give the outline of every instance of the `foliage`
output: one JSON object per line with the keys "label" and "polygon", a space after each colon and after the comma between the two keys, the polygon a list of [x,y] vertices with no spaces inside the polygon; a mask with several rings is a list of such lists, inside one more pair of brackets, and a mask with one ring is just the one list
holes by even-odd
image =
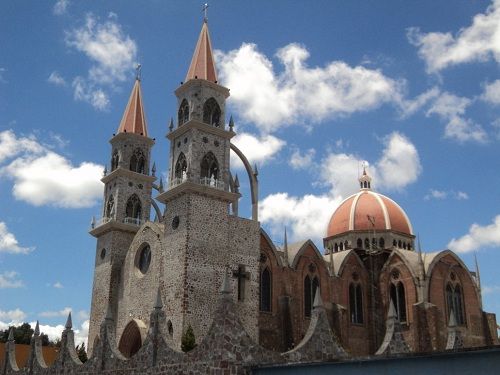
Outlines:
{"label": "foliage", "polygon": [[190,351],[196,347],[195,337],[194,332],[190,324],[188,326],[187,330],[183,333],[181,341],[181,348],[183,352],[187,352]]}
{"label": "foliage", "polygon": [[88,360],[87,354],[85,346],[85,343],[80,344],[82,345],[77,345],[76,347],[76,351],[81,362],[84,363]]}
{"label": "foliage", "polygon": [[[24,323],[18,326],[14,326],[14,339],[16,344],[24,344],[29,345],[34,331],[29,323]],[[4,343],[8,341],[9,332],[11,327],[0,332],[0,342]],[[42,346],[48,346],[53,344],[49,339],[47,335],[41,332],[40,337],[42,342]]]}

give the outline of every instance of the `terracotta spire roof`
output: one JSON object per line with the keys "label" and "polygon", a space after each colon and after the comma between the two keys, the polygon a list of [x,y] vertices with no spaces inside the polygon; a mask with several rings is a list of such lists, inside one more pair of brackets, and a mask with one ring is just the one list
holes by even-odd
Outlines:
{"label": "terracotta spire roof", "polygon": [[208,29],[208,25],[205,19],[200,34],[192,59],[185,81],[188,81],[195,78],[207,80],[213,82],[217,81],[217,77],[213,55],[211,42]]}
{"label": "terracotta spire roof", "polygon": [[136,79],[135,83],[126,108],[119,127],[118,129],[118,133],[133,133],[145,136],[148,136],[146,120],[143,105],[140,81],[140,79]]}

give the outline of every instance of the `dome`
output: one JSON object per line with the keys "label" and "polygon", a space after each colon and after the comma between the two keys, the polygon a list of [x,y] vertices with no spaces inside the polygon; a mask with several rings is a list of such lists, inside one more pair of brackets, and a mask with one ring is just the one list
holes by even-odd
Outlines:
{"label": "dome", "polygon": [[390,230],[412,236],[413,232],[409,218],[401,207],[395,202],[389,198],[381,194],[372,191],[368,188],[362,188],[361,191],[349,197],[342,202],[333,214],[328,225],[326,237],[332,237],[350,231],[355,231],[359,230],[364,231],[374,230],[381,231]]}

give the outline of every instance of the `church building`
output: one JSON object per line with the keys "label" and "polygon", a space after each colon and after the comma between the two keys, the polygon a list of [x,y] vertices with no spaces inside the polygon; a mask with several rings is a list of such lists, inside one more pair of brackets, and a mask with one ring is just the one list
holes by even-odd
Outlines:
{"label": "church building", "polygon": [[[266,348],[281,352],[294,348],[303,338],[309,326],[315,294],[320,294],[333,332],[347,352],[354,356],[374,355],[383,342],[388,312],[392,310],[400,324],[403,336],[413,353],[445,350],[449,326],[460,331],[464,348],[498,344],[495,315],[482,310],[479,270],[470,271],[458,256],[449,250],[433,253],[421,251],[408,215],[396,202],[372,189],[372,179],[365,169],[359,179],[359,191],[343,201],[332,213],[321,249],[310,240],[288,243],[285,230],[283,246],[275,245],[258,221],[258,172],[231,140],[235,136],[233,119],[226,114],[226,103],[231,91],[219,85],[207,23],[205,19],[184,81],[175,91],[178,112],[175,121],[171,120],[167,136],[170,142],[168,153],[169,170],[166,184],[158,175],[150,154],[155,142],[148,131],[139,76],[137,77],[118,129],[111,139],[110,161],[102,179],[104,191],[101,217],[93,220],[90,234],[97,239],[88,347],[93,348],[101,324],[106,317],[113,322],[117,347],[126,358],[134,355],[143,344],[148,332],[151,309],[160,297],[167,321],[166,342],[180,351],[182,336],[190,326],[199,343],[209,330],[217,304],[217,296],[225,275],[229,275],[232,298],[243,326],[251,338]],[[238,216],[239,182],[230,169],[230,152],[235,152],[245,167],[251,188],[252,218]]]}

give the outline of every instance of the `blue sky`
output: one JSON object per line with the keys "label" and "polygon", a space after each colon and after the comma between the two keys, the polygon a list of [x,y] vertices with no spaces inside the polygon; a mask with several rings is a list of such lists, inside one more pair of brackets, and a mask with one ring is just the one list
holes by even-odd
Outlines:
{"label": "blue sky", "polygon": [[[220,82],[231,89],[228,112],[236,118],[236,143],[260,169],[260,220],[273,239],[280,243],[286,225],[292,240],[311,237],[319,246],[329,218],[340,201],[356,191],[358,171],[363,161],[373,176],[375,189],[393,198],[406,210],[426,252],[449,248],[458,252],[472,269],[475,251],[480,264],[485,310],[499,313],[500,283],[495,275],[500,259],[499,143],[500,139],[500,1],[387,1],[381,2],[341,1],[227,1],[210,2],[209,23]],[[174,90],[185,76],[202,22],[201,3],[194,1],[144,1],[140,2],[63,0],[51,2],[26,1],[6,2],[0,15],[0,230],[0,329],[8,323],[41,319],[42,329],[54,335],[61,331],[67,312],[72,309],[80,339],[85,336],[91,296],[95,241],[87,232],[92,217],[101,211],[102,186],[99,179],[110,156],[109,138],[116,131],[133,84],[135,64],[142,63],[142,87],[150,136],[157,138],[153,154],[159,171],[167,171],[168,143],[164,137],[170,118],[176,115]],[[233,171],[239,174],[244,196],[240,204],[240,214],[250,216],[248,186],[240,165],[234,162]]]}

